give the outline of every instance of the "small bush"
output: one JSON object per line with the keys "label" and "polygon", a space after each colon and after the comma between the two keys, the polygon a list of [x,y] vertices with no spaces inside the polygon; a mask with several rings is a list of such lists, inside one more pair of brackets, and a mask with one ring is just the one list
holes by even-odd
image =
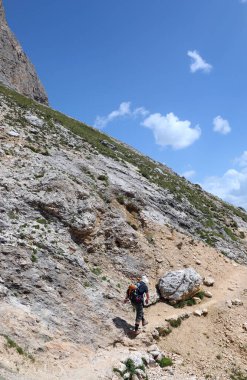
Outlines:
{"label": "small bush", "polygon": [[92,269],[91,267],[91,272],[96,275],[99,276],[102,272],[102,270],[98,267],[93,267]]}
{"label": "small bush", "polygon": [[170,328],[158,327],[157,330],[159,332],[159,336],[163,337],[169,335],[172,331]]}
{"label": "small bush", "polygon": [[205,296],[205,292],[203,291],[198,291],[200,292],[196,293],[196,297],[200,298],[202,301]]}
{"label": "small bush", "polygon": [[45,225],[47,224],[47,220],[43,218],[40,218],[36,219],[36,222],[40,224]]}
{"label": "small bush", "polygon": [[37,262],[37,258],[34,253],[33,255],[32,253],[31,260],[33,263]]}
{"label": "small bush", "polygon": [[167,357],[163,357],[162,359],[157,361],[161,368],[162,368],[173,365],[173,363],[172,359],[171,359]]}
{"label": "small bush", "polygon": [[189,298],[191,299],[185,300],[180,301],[172,306],[174,306],[174,308],[182,308],[186,306],[192,306],[196,304],[196,302],[193,298]]}
{"label": "small bush", "polygon": [[170,323],[171,327],[176,328],[180,326],[182,322],[182,319],[180,318],[176,318],[178,319],[169,319],[168,322]]}
{"label": "small bush", "polygon": [[129,360],[128,358],[124,364],[126,365],[126,367],[127,371],[132,375],[134,375],[136,370],[135,364],[134,364],[133,360],[129,358]]}

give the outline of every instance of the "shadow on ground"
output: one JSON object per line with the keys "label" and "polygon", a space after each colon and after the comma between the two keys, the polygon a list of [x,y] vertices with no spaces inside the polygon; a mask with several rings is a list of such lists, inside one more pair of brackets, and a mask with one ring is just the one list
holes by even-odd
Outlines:
{"label": "shadow on ground", "polygon": [[137,336],[135,335],[134,334],[134,327],[135,326],[131,325],[123,319],[118,317],[117,317],[113,319],[113,322],[116,327],[117,328],[123,330],[126,336],[128,336],[128,338],[133,339]]}

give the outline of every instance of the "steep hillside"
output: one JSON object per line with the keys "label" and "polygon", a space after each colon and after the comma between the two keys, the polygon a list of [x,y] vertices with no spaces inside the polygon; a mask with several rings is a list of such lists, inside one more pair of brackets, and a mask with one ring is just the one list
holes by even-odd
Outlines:
{"label": "steep hillside", "polygon": [[34,67],[24,52],[22,48],[10,29],[7,23],[2,0],[0,0],[0,82],[11,88],[44,104],[48,104],[48,99],[44,89],[38,77]]}
{"label": "steep hillside", "polygon": [[[120,347],[129,347],[133,342],[124,337],[123,320],[132,322],[131,310],[121,303],[129,280],[144,272],[151,279],[151,289],[153,294],[160,275],[170,269],[198,265],[202,275],[212,274],[220,279],[226,278],[223,288],[228,288],[227,273],[236,278],[239,270],[241,280],[246,275],[245,266],[235,267],[229,259],[233,259],[241,265],[247,263],[246,245],[247,213],[242,209],[236,208],[205,192],[201,188],[180,177],[167,167],[144,156],[129,147],[90,127],[22,96],[2,86],[0,92],[0,194],[0,260],[1,276],[0,281],[1,349],[3,354],[2,373],[6,379],[33,379],[36,370],[39,379],[48,378],[90,379],[110,378],[111,362],[108,357],[124,355]],[[97,348],[98,367],[88,369],[88,358],[92,358]],[[234,348],[232,352],[240,366],[244,352]],[[154,325],[161,311],[153,312],[149,311]],[[164,314],[174,312],[172,307],[165,305]],[[147,336],[137,341],[137,347],[142,347]],[[243,322],[245,308],[241,311],[239,324]],[[100,374],[100,365],[105,368],[108,375]],[[152,342],[151,330],[147,330],[148,340]],[[243,280],[238,291],[243,295]],[[18,348],[23,351],[21,356],[14,351]],[[217,367],[211,376],[219,374]],[[83,368],[88,371],[86,376]],[[19,375],[14,374],[18,369]]]}

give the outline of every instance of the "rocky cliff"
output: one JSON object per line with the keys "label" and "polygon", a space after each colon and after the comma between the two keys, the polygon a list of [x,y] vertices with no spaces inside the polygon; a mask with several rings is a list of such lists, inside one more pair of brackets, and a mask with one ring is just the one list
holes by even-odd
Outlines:
{"label": "rocky cliff", "polygon": [[[181,375],[150,375],[150,380],[167,378],[196,379],[215,378],[226,379],[231,377],[218,377],[222,368],[231,373],[234,361],[239,367],[247,365],[243,330],[246,314],[246,301],[225,310],[225,301],[247,296],[245,287],[247,255],[246,245],[247,215],[245,211],[227,204],[177,175],[170,169],[90,127],[20,95],[2,86],[0,90],[0,281],[0,342],[1,360],[0,375],[7,379],[81,379],[94,380],[115,378],[111,371],[115,361],[126,357],[130,350],[142,350],[157,340],[157,328],[161,328],[167,318],[177,315],[173,307],[162,303],[147,310],[150,323],[134,343],[126,333],[134,319],[131,309],[122,303],[128,283],[139,274],[144,273],[149,276],[152,299],[156,299],[155,287],[161,275],[168,270],[196,266],[201,276],[212,275],[216,281],[214,299],[205,305],[209,308],[207,316],[199,321],[192,316],[184,322],[185,333],[173,331],[170,338],[160,338],[160,344],[179,356],[184,362]],[[210,365],[217,355],[222,357],[215,365]],[[200,343],[208,349],[203,353]]]}
{"label": "rocky cliff", "polygon": [[20,45],[11,31],[6,21],[2,0],[0,0],[0,82],[24,95],[32,98],[41,103],[48,104],[48,99],[44,89],[37,75],[34,67],[28,59],[26,55],[23,51]]}

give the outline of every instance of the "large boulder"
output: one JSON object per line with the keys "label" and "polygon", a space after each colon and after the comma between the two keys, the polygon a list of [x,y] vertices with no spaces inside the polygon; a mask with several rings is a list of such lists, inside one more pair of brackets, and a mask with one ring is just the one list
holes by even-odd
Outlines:
{"label": "large boulder", "polygon": [[175,271],[171,271],[165,274],[160,280],[158,286],[160,293],[162,298],[170,302],[175,303],[179,301],[188,299],[195,295],[200,289],[203,280],[201,276],[192,268],[183,269]]}

